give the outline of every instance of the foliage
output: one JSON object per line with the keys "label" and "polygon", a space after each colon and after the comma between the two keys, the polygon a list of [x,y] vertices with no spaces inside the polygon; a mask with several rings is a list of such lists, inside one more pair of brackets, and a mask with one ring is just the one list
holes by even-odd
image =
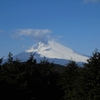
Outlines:
{"label": "foliage", "polygon": [[1,59],[0,57],[0,67],[1,65],[3,60],[3,56]]}
{"label": "foliage", "polygon": [[86,81],[86,85],[88,92],[88,99],[91,100],[99,100],[100,98],[100,53],[96,50],[97,51],[93,52],[93,54],[91,58],[87,60],[88,62],[89,63],[85,64],[86,77],[85,78],[87,82]]}
{"label": "foliage", "polygon": [[100,53],[97,51],[95,51],[92,55],[83,66],[84,67],[80,67],[76,62],[72,61],[69,62],[65,67],[63,66],[48,62],[47,58],[39,62],[38,64],[34,58],[34,54],[30,54],[30,58],[25,62],[20,62],[20,60],[19,59],[13,60],[12,54],[11,51],[8,55],[8,62],[1,65],[3,58],[0,59],[0,100],[8,100],[6,99],[15,100],[21,99],[32,100],[37,100],[41,99],[46,100],[99,100],[100,98]]}
{"label": "foliage", "polygon": [[44,60],[37,64],[35,58],[34,60],[34,55],[30,55],[30,58],[25,62],[20,62],[17,58],[15,62],[12,57],[12,53],[9,53],[8,58],[8,62],[1,65],[0,74],[0,90],[1,96],[0,98],[1,100],[5,100],[9,98],[11,100],[25,99],[30,100],[38,100],[42,98],[42,99],[47,100],[56,99],[60,100],[62,97],[60,90],[62,88],[57,84],[58,78],[59,80],[59,75],[54,69],[54,65],[53,63],[49,63],[48,60]]}
{"label": "foliage", "polygon": [[13,61],[13,56],[12,58],[13,54],[10,52],[9,51],[8,58],[8,63],[12,63]]}

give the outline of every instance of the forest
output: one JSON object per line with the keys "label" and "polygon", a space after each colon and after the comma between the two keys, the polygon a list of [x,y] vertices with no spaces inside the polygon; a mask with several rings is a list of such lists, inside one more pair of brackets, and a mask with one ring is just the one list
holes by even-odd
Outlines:
{"label": "forest", "polygon": [[32,54],[30,54],[30,56],[28,60],[24,62],[21,62],[19,59],[13,60],[13,56],[11,52],[9,52],[7,60],[7,62],[3,63],[2,64],[3,58],[0,58],[0,100],[45,100],[100,100],[100,52],[97,51],[99,50],[95,50],[92,54],[92,55],[87,61],[87,63],[83,63],[83,65],[82,67],[79,65],[74,61],[70,61],[64,66],[59,65],[52,63],[51,63],[46,59],[43,60],[38,63],[37,62],[35,58],[34,60],[34,55]]}

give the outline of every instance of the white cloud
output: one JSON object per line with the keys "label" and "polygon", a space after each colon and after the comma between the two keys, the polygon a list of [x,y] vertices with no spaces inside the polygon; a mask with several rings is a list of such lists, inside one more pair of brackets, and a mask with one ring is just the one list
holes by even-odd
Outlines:
{"label": "white cloud", "polygon": [[92,2],[93,3],[100,2],[100,0],[84,0],[84,3]]}
{"label": "white cloud", "polygon": [[11,36],[18,38],[17,37],[27,36],[33,38],[33,39],[38,41],[42,41],[42,42],[47,40],[49,38],[49,34],[53,32],[52,31],[48,29],[19,29],[12,31],[15,33]]}

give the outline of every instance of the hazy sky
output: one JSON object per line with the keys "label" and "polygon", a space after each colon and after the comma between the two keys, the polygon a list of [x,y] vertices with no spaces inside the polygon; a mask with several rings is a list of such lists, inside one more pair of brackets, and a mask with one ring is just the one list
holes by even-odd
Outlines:
{"label": "hazy sky", "polygon": [[93,51],[97,48],[99,51],[100,49],[100,0],[0,0],[0,57],[5,56],[7,56],[9,52],[11,52],[15,55],[27,49],[36,43],[36,42],[41,41],[43,42],[48,39],[52,39],[76,51],[86,55],[91,55]]}

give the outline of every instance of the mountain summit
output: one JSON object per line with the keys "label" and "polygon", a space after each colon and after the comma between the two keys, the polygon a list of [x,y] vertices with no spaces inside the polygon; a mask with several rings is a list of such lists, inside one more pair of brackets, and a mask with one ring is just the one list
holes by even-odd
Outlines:
{"label": "mountain summit", "polygon": [[[54,41],[48,41],[46,44],[41,42],[38,43],[34,45],[29,49],[15,56],[18,58],[22,60],[27,60],[29,58],[30,54],[31,53],[35,53],[35,58],[38,59],[46,57],[46,58],[51,60],[55,62],[54,63],[59,63],[57,64],[61,63],[59,61],[62,60],[61,62],[63,61],[64,64],[64,60],[66,63],[66,61],[71,60],[78,62],[87,62],[85,61],[89,58],[88,57],[75,52],[71,49],[60,44]],[[57,61],[58,59],[58,62]]]}

